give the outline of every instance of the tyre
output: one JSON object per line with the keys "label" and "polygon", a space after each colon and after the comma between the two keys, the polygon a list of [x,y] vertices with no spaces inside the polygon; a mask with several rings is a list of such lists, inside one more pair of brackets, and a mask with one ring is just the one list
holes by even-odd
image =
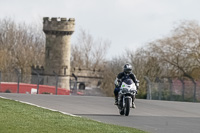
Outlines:
{"label": "tyre", "polygon": [[130,100],[131,99],[127,98],[125,100],[125,106],[124,113],[125,111],[125,116],[128,116],[130,111]]}

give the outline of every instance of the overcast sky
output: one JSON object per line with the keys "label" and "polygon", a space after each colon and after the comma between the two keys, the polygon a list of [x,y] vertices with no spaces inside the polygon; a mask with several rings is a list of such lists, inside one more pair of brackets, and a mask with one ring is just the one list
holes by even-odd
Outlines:
{"label": "overcast sky", "polygon": [[[178,22],[182,20],[196,20],[200,23],[200,0],[0,0],[0,18],[9,17],[13,18],[17,21],[25,21],[28,23],[42,21],[42,17],[60,17],[75,18],[76,22],[76,31],[78,31],[81,27],[86,30],[90,32],[95,38],[99,38],[106,39],[110,40],[112,44],[108,52],[108,58],[110,58],[117,55],[121,55],[125,49],[131,49],[133,50],[138,48],[143,47],[149,42],[160,38],[169,34],[173,27],[174,23]],[[78,32],[75,32],[72,37],[72,42],[75,40]]]}

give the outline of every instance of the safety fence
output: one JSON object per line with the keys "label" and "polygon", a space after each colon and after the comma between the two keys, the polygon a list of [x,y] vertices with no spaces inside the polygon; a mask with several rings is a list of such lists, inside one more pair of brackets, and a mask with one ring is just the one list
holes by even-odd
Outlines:
{"label": "safety fence", "polygon": [[161,78],[157,77],[153,79],[148,77],[144,77],[145,81],[146,81],[147,93],[147,99],[154,100],[159,100],[178,101],[183,101],[196,102],[200,102],[200,81],[195,81],[194,79],[185,77],[183,78]]}
{"label": "safety fence", "polygon": [[[52,76],[46,76],[40,75],[36,73],[35,75],[28,75],[22,74],[18,71],[16,70],[15,72],[5,73],[0,72],[0,92],[11,93],[20,93],[39,94],[46,94],[65,95],[69,95],[70,93],[70,92],[69,88],[62,88],[60,87],[63,82],[60,82],[60,79],[58,78],[56,73]],[[44,80],[46,80],[49,82],[44,82]]]}

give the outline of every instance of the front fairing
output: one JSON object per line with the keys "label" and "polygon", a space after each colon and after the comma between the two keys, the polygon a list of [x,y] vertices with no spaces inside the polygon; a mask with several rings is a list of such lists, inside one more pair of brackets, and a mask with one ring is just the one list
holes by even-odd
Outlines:
{"label": "front fairing", "polygon": [[136,92],[137,90],[137,89],[134,83],[130,84],[126,84],[125,82],[122,82],[122,84],[120,88],[120,93],[122,94],[131,93],[131,94]]}

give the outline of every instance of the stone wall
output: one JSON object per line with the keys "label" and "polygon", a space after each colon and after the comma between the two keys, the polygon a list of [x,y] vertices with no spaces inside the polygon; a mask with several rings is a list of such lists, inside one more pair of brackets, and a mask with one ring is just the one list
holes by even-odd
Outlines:
{"label": "stone wall", "polygon": [[[78,83],[83,83],[87,86],[85,87],[98,87],[101,83],[103,78],[102,75],[103,70],[99,69],[89,69],[78,67],[73,68],[71,70],[71,74],[76,74],[74,75],[77,76],[78,79]],[[75,81],[73,80],[75,80],[73,76],[71,75],[71,80]]]}
{"label": "stone wall", "polygon": [[[100,86],[101,82],[102,82],[103,76],[102,77],[103,70],[97,69],[89,69],[78,67],[74,67],[76,68],[71,68],[70,75],[65,77],[66,76],[59,75],[58,80],[58,87],[67,88],[65,89],[70,89],[70,87],[65,85],[70,85],[65,83],[65,82],[70,80],[71,82],[71,87],[72,89],[75,82],[75,79],[73,75],[74,74],[77,78],[77,86],[79,89],[79,84],[82,83],[87,87],[95,88]],[[36,71],[40,76],[40,84],[45,85],[55,86],[56,84],[56,78],[54,74],[53,73],[48,75],[44,74],[44,70],[45,70],[43,66],[39,66],[34,65],[33,67],[32,65],[32,74],[31,83],[33,84],[37,84],[38,80],[38,75],[37,77]]]}

